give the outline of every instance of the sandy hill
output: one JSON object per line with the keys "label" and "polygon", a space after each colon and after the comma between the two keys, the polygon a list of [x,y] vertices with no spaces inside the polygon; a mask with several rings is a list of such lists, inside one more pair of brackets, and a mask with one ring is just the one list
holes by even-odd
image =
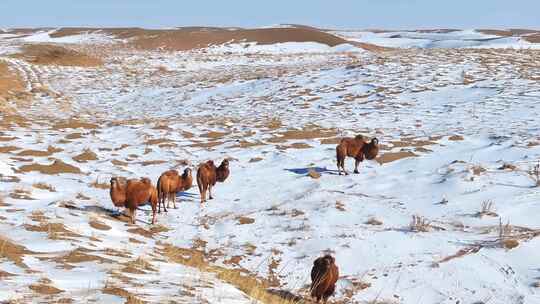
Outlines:
{"label": "sandy hill", "polygon": [[93,28],[61,28],[50,36],[55,38],[74,35],[89,32],[101,32],[122,39],[130,39],[130,43],[138,48],[147,49],[162,48],[172,50],[186,50],[231,42],[256,42],[259,44],[270,44],[288,42],[315,42],[324,44],[331,46],[347,43],[347,40],[325,32],[313,28],[301,27],[272,28],[250,29],[239,29],[207,27],[187,27],[175,29],[166,29],[118,28],[97,29]]}

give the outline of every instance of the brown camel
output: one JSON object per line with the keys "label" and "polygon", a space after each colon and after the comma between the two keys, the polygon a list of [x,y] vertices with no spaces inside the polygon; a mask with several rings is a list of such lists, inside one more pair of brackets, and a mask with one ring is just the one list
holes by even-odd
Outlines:
{"label": "brown camel", "polygon": [[121,207],[125,207],[127,186],[128,182],[133,181],[138,181],[138,179],[131,179],[127,180],[126,178],[122,177],[112,177],[110,181],[110,196],[114,206],[119,208]]}
{"label": "brown camel", "polygon": [[[158,180],[157,184],[158,196],[158,213],[162,212],[161,211],[161,205],[163,205],[164,212],[166,212],[170,205],[171,200],[173,203],[173,208],[176,209],[176,194],[182,191],[186,191],[190,189],[193,183],[192,172],[191,168],[186,168],[181,176],[179,175],[178,171],[174,170],[170,170],[163,173]],[[167,198],[167,207],[165,205],[165,201]]]}
{"label": "brown camel", "polygon": [[358,168],[359,164],[366,158],[370,160],[375,158],[377,156],[379,149],[378,140],[377,138],[373,138],[370,143],[367,143],[362,135],[358,135],[353,138],[343,138],[340,143],[336,148],[336,154],[338,170],[340,176],[342,170],[346,176],[348,173],[345,169],[345,161],[346,157],[351,157],[355,159],[355,166],[354,173],[359,174]]}
{"label": "brown camel", "polygon": [[355,168],[354,173],[358,173],[358,166],[361,161],[363,161],[364,157],[362,150],[364,145],[366,144],[362,135],[358,135],[353,138],[348,137],[341,140],[339,144],[336,148],[336,154],[338,170],[339,175],[341,175],[341,171],[342,169],[346,176],[349,173],[346,171],[344,166],[346,157],[353,157],[355,160]]}
{"label": "brown camel", "polygon": [[330,255],[326,255],[318,258],[313,262],[313,267],[311,271],[311,278],[312,282],[310,287],[311,297],[315,299],[316,303],[320,303],[321,298],[325,304],[329,297],[333,295],[335,291],[336,285],[335,285],[339,277],[339,269],[335,263],[335,259]]}
{"label": "brown camel", "polygon": [[206,200],[206,192],[208,191],[209,195],[209,199],[214,199],[211,192],[213,185],[214,187],[217,181],[222,182],[226,180],[230,173],[229,166],[229,161],[225,158],[217,169],[212,159],[200,165],[197,171],[197,182],[201,197],[201,203],[204,203]]}
{"label": "brown camel", "polygon": [[151,180],[145,177],[138,180],[129,180],[127,184],[126,197],[126,201],[125,205],[129,210],[131,222],[133,224],[135,224],[135,214],[137,207],[147,202],[151,202],[152,212],[152,224],[155,224],[156,215],[158,200],[158,196],[157,189],[151,184]]}

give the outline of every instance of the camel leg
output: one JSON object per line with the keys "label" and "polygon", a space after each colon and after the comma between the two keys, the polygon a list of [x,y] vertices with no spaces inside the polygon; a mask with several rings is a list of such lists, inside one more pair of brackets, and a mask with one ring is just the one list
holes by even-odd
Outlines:
{"label": "camel leg", "polygon": [[170,193],[167,193],[167,208],[170,208],[170,199],[171,201]]}
{"label": "camel leg", "polygon": [[177,209],[176,204],[176,197],[177,193],[176,192],[172,195],[173,207],[175,209]]}
{"label": "camel leg", "polygon": [[[156,220],[156,206],[155,202],[152,202],[152,225],[154,225]],[[158,203],[159,205],[159,200]]]}
{"label": "camel leg", "polygon": [[135,217],[136,209],[129,209],[130,218],[131,224],[135,224]]}
{"label": "camel leg", "polygon": [[164,193],[160,196],[162,197],[158,197],[158,213],[160,213],[161,207],[162,206],[163,206],[163,210],[165,213],[168,212],[166,208],[165,202],[166,198],[166,193]]}
{"label": "camel leg", "polygon": [[[348,175],[348,173],[345,168],[345,159],[344,159],[340,161],[341,170],[343,171],[344,175]],[[341,173],[340,174],[341,176]]]}
{"label": "camel leg", "polygon": [[167,213],[168,211],[166,207],[166,202],[165,202],[167,198],[167,196],[165,193],[164,196],[162,198],[162,203],[164,211],[165,212]]}
{"label": "camel leg", "polygon": [[355,174],[359,174],[358,167],[361,161],[360,159],[355,159],[355,167],[354,172]]}
{"label": "camel leg", "polygon": [[212,185],[209,185],[208,191],[209,193],[209,199],[212,200],[213,198],[211,191],[212,189]]}
{"label": "camel leg", "polygon": [[205,186],[203,184],[201,194],[201,204],[205,202],[206,200],[206,192],[207,190]]}

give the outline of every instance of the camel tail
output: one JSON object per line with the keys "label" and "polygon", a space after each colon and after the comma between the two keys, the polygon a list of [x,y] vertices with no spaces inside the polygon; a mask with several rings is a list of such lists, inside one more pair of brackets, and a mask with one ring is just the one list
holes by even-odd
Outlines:
{"label": "camel tail", "polygon": [[157,195],[158,203],[161,202],[162,196],[163,198],[163,193],[161,185],[162,183],[162,176],[159,177],[156,187],[157,189]]}
{"label": "camel tail", "polygon": [[200,175],[198,171],[197,178],[197,183],[199,190],[199,191],[202,196],[203,192],[203,182],[201,174]]}

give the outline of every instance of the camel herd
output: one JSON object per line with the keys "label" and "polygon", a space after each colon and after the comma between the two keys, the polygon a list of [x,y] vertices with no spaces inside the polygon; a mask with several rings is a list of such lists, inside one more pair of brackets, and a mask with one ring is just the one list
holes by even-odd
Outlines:
{"label": "camel herd", "polygon": [[[176,210],[176,196],[178,192],[187,191],[192,187],[193,181],[191,168],[186,168],[181,176],[177,170],[169,170],[162,173],[159,178],[155,188],[152,184],[150,179],[146,177],[138,179],[127,179],[120,177],[113,177],[110,181],[110,196],[114,206],[128,208],[131,224],[135,224],[135,213],[138,206],[150,202],[152,207],[152,225],[156,219],[156,212],[161,213],[161,206],[166,213],[171,203]],[[321,299],[326,303],[327,299],[333,295],[339,275],[339,271],[334,258],[328,255],[315,259],[311,274],[312,283],[310,288],[311,296],[318,304]],[[367,142],[363,136],[359,135],[353,138],[347,137],[342,139],[336,148],[336,154],[338,173],[348,175],[345,169],[345,157],[351,157],[355,159],[355,166],[354,173],[359,173],[358,169],[359,163],[366,159],[371,160],[375,158],[379,151],[379,142],[376,137]],[[208,191],[208,199],[212,199],[212,188],[218,182],[224,182],[230,174],[228,159],[224,159],[217,168],[212,160],[202,163],[198,166],[196,179],[200,194],[201,204],[206,201]]]}
{"label": "camel herd", "polygon": [[[138,207],[149,202],[152,209],[152,224],[155,224],[156,217],[156,213],[161,213],[161,206],[166,213],[172,201],[173,208],[176,209],[176,196],[178,192],[189,190],[192,186],[193,180],[190,168],[186,168],[181,176],[177,170],[169,170],[162,173],[158,179],[156,188],[152,183],[150,179],[146,177],[138,179],[126,179],[122,177],[113,177],[110,181],[110,197],[112,202],[115,207],[124,207],[129,210],[130,223],[135,224],[135,213]],[[211,190],[214,185],[218,182],[224,182],[229,175],[229,161],[225,158],[219,167],[214,166],[214,161],[210,160],[200,165],[197,171],[197,180],[201,198],[201,203],[206,202],[206,192],[208,189],[209,195],[209,199],[212,199]]]}

